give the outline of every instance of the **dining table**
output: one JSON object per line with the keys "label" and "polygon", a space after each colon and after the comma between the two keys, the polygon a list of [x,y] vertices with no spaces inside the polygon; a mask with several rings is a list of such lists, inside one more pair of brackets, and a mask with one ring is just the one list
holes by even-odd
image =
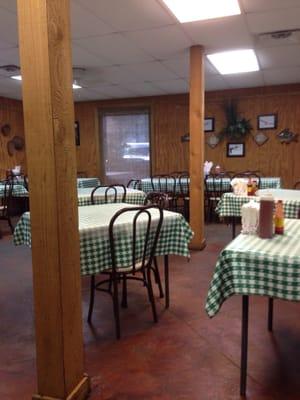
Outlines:
{"label": "dining table", "polygon": [[99,178],[95,177],[91,177],[89,178],[77,178],[77,187],[80,188],[92,188],[97,186],[101,184]]}
{"label": "dining table", "polygon": [[[136,207],[136,205],[125,203],[110,203],[106,204],[93,205],[78,207],[78,212],[80,244],[80,254],[81,276],[98,274],[112,267],[109,237],[109,223],[115,213],[124,208],[132,207]],[[164,256],[166,307],[169,307],[169,264],[168,255],[175,254],[180,256],[189,257],[189,243],[193,235],[191,228],[185,219],[181,214],[169,211],[163,210],[163,222],[156,249],[155,256]],[[121,237],[121,242],[117,249],[116,260],[119,267],[128,267],[132,261],[132,235],[131,233],[133,220],[135,212],[126,215],[119,219],[115,228],[115,233]],[[30,212],[26,212],[21,217],[15,228],[14,235],[14,245],[25,245],[31,246]],[[142,236],[146,228],[145,216],[141,216],[138,220],[137,228],[138,235]],[[153,220],[159,216],[158,210],[151,210]]]}
{"label": "dining table", "polygon": [[[151,179],[150,177],[141,179],[141,190],[147,193],[151,191],[160,191],[160,181],[162,186],[166,186],[165,182],[167,182],[167,187],[169,191],[174,191],[174,179],[170,178],[163,178],[159,179],[155,177]],[[260,177],[260,185],[261,189],[265,189],[270,188],[277,189],[281,188],[281,177]],[[226,177],[220,180],[222,187],[217,189],[223,192],[230,191],[232,190],[231,183],[231,179]],[[213,191],[216,187],[212,178],[208,178],[206,181],[206,186],[209,190]],[[181,180],[182,187],[185,189],[189,187],[189,178],[183,177]],[[180,193],[180,189],[179,178],[175,177],[175,192]]]}
{"label": "dining table", "polygon": [[242,311],[241,360],[240,391],[241,396],[245,396],[246,392],[247,374],[248,340],[248,329],[249,297],[255,295],[266,296],[269,300],[268,329],[272,332],[273,322],[273,299],[279,299],[293,301],[300,301],[300,219],[285,219],[284,235],[274,235],[271,239],[262,239],[255,235],[240,234],[224,248],[218,257],[214,273],[209,288],[205,306],[206,312],[210,318],[215,317],[220,310],[223,303],[233,295],[242,295]]}
{"label": "dining table", "polygon": [[[146,195],[143,191],[130,188],[126,188],[126,197],[125,202],[130,204],[134,204],[141,205],[143,204],[146,197]],[[78,196],[78,205],[83,206],[92,205],[91,198],[91,194],[94,188],[77,188]],[[94,196],[94,200],[95,204],[104,204],[106,201],[105,195],[106,187],[101,187],[96,190]],[[124,192],[122,187],[116,186],[117,194],[117,202],[122,202],[122,197]],[[107,202],[113,202],[115,193],[113,189],[112,189],[107,192]]]}
{"label": "dining table", "polygon": [[260,197],[270,193],[273,196],[275,201],[279,200],[283,201],[284,214],[285,218],[298,218],[298,214],[300,209],[300,190],[286,189],[261,189],[256,192],[256,195],[252,196],[244,195],[236,195],[233,193],[224,193],[221,198],[216,208],[216,211],[220,218],[221,219],[227,219],[230,221],[232,228],[232,238],[236,237],[236,223],[237,219],[241,217],[241,211],[242,205],[247,203],[251,200],[256,202],[260,202]]}
{"label": "dining table", "polygon": [[[27,190],[23,185],[18,183],[19,184],[14,184],[13,187],[12,195],[15,197],[28,197],[28,195],[29,195]],[[3,198],[4,196],[5,188],[5,184],[1,183],[0,184],[0,198]]]}

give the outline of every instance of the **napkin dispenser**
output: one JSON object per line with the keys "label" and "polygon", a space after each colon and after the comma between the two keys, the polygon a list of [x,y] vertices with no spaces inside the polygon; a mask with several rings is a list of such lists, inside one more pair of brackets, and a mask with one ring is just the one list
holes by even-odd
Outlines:
{"label": "napkin dispenser", "polygon": [[252,200],[248,203],[244,204],[241,208],[241,212],[242,232],[244,234],[256,234],[258,229],[259,223],[259,211],[260,207],[259,203]]}
{"label": "napkin dispenser", "polygon": [[248,182],[246,179],[240,178],[235,178],[231,180],[231,185],[233,189],[234,194],[240,196],[247,196],[247,186]]}

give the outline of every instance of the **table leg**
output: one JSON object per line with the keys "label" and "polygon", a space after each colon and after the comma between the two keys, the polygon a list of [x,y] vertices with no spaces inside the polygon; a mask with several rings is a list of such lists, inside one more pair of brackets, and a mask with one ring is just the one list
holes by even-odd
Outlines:
{"label": "table leg", "polygon": [[241,397],[246,395],[247,373],[247,367],[248,345],[248,326],[249,304],[249,297],[243,294],[242,299],[242,326],[241,349],[241,362],[240,385],[240,393]]}
{"label": "table leg", "polygon": [[168,255],[165,255],[164,258],[164,266],[165,284],[165,308],[169,308],[169,264]]}
{"label": "table leg", "polygon": [[271,333],[273,330],[273,307],[274,303],[273,298],[269,298],[268,301],[268,329]]}
{"label": "table leg", "polygon": [[236,218],[234,215],[232,218],[232,238],[233,240],[236,236]]}

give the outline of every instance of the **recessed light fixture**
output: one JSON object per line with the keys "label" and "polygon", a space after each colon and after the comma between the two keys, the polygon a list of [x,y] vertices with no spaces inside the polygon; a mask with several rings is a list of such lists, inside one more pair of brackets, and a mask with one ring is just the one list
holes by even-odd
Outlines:
{"label": "recessed light fixture", "polygon": [[12,76],[9,78],[16,80],[21,81],[22,79],[21,75],[14,75],[16,76]]}
{"label": "recessed light fixture", "polygon": [[187,22],[205,20],[241,14],[241,12],[238,0],[162,0],[180,22],[183,23]]}
{"label": "recessed light fixture", "polygon": [[209,60],[222,75],[258,71],[259,67],[256,55],[253,49],[246,49],[244,50],[239,50],[229,51],[211,54],[207,55]]}
{"label": "recessed light fixture", "polygon": [[[22,76],[20,75],[16,75],[14,76],[10,76],[10,78],[15,80],[22,81]],[[73,83],[72,86],[73,89],[80,89],[83,87],[77,84],[79,83]]]}

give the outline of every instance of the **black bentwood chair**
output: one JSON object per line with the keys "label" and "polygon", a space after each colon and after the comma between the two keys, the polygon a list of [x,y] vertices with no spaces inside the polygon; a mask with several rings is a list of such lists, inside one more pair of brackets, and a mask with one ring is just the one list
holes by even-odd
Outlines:
{"label": "black bentwood chair", "polygon": [[141,180],[137,179],[132,179],[130,180],[129,180],[126,186],[128,188],[139,190],[140,190],[141,186]]}
{"label": "black bentwood chair", "polygon": [[300,189],[300,181],[298,181],[294,184],[293,189],[297,189],[295,190]]}
{"label": "black bentwood chair", "polygon": [[[163,220],[163,212],[161,208],[155,205],[149,206],[144,206],[124,208],[117,212],[112,218],[109,225],[109,238],[112,264],[112,268],[103,272],[111,274],[108,279],[96,282],[94,274],[91,277],[91,283],[90,302],[88,316],[88,322],[91,323],[94,301],[95,290],[111,293],[113,300],[113,307],[117,339],[120,339],[121,333],[120,328],[118,284],[121,280],[123,284],[122,303],[122,307],[127,307],[127,279],[141,281],[147,289],[149,298],[152,308],[154,322],[158,321],[151,279],[152,263],[155,253],[157,243]],[[122,243],[123,236],[118,235],[117,230],[118,220],[126,214],[131,214],[135,213],[132,219],[132,227],[131,236],[128,241],[132,246],[131,248],[132,260],[131,264],[125,267],[118,266],[118,249],[124,250],[124,243]],[[108,283],[108,289],[100,288],[103,283]],[[141,220],[141,216],[143,220],[142,225],[137,226]],[[141,273],[140,277],[135,276],[137,273]],[[153,219],[153,211],[157,215]]]}
{"label": "black bentwood chair", "polygon": [[4,220],[7,221],[13,235],[14,229],[11,220],[11,208],[13,192],[13,181],[12,179],[8,179],[0,183],[4,186],[3,198],[0,198],[0,220]]}
{"label": "black bentwood chair", "polygon": [[[97,195],[96,193],[98,189],[103,188],[105,189],[104,194],[105,199],[104,200],[105,203],[116,203],[120,202],[124,203],[126,200],[126,196],[127,192],[125,186],[121,184],[114,184],[116,185],[111,185],[107,186],[103,185],[96,186],[91,193],[91,203],[92,205],[97,204],[97,202],[95,198]],[[122,197],[121,198],[118,202],[118,195]],[[117,187],[118,188],[122,189],[118,191]]]}

